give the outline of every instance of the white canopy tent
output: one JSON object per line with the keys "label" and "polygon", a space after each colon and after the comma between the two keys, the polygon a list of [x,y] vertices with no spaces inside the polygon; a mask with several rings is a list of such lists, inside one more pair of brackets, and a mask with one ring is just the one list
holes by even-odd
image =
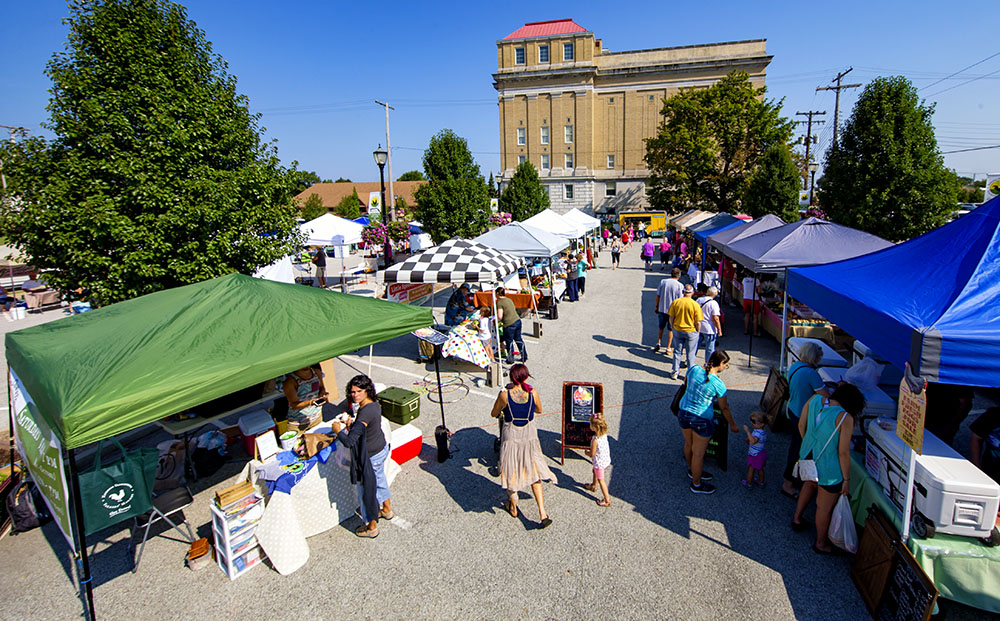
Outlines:
{"label": "white canopy tent", "polygon": [[361,235],[364,228],[361,224],[328,213],[300,225],[300,230],[304,232],[307,237],[306,244],[316,246],[327,246],[356,244],[361,242]]}
{"label": "white canopy tent", "polygon": [[547,209],[525,220],[523,223],[561,237],[568,239],[577,239],[584,235],[587,231],[586,227],[573,222],[558,214],[550,209]]}
{"label": "white canopy tent", "polygon": [[601,220],[587,214],[576,208],[574,208],[562,216],[574,223],[585,227],[588,231],[596,229],[601,226]]}
{"label": "white canopy tent", "polygon": [[568,238],[555,235],[525,223],[513,222],[483,234],[472,240],[476,242],[512,256],[521,257],[553,257],[569,246]]}
{"label": "white canopy tent", "polygon": [[271,264],[257,270],[253,275],[255,277],[283,283],[295,284],[295,269],[293,265],[291,256],[286,256]]}

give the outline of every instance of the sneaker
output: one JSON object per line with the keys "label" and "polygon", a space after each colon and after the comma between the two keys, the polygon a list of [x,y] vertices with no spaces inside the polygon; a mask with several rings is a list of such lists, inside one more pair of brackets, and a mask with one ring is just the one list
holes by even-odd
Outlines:
{"label": "sneaker", "polygon": [[674,350],[672,347],[668,347],[665,351],[665,354],[668,356],[673,356]]}
{"label": "sneaker", "polygon": [[749,490],[753,489],[753,485],[752,483],[748,483],[745,479],[741,479],[741,484],[743,488]]}
{"label": "sneaker", "polygon": [[673,380],[677,380],[679,375],[675,372],[670,371],[667,375],[669,379]]}
{"label": "sneaker", "polygon": [[689,488],[692,493],[701,494],[710,494],[714,493],[716,489],[714,485],[708,482],[702,481],[702,483],[698,486],[691,484]]}
{"label": "sneaker", "polygon": [[[712,473],[703,470],[701,478],[703,482],[712,481],[714,477],[713,477]],[[688,470],[687,474],[689,478],[693,480],[693,476],[690,470]]]}
{"label": "sneaker", "polygon": [[661,346],[662,345],[658,344],[654,347],[653,352],[655,353],[659,352],[661,348]]}

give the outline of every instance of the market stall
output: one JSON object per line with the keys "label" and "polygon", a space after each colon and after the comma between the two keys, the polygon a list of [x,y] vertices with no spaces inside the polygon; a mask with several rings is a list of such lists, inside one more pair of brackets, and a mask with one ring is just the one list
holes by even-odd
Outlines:
{"label": "market stall", "polygon": [[694,210],[694,211],[679,218],[672,221],[671,224],[677,231],[684,231],[688,229],[692,226],[698,223],[708,219],[716,215],[715,213],[699,210]]}
{"label": "market stall", "polygon": [[[11,385],[22,395],[28,395],[33,405],[11,413],[14,434],[28,418],[32,425],[52,430],[47,439],[47,460],[26,460],[35,480],[63,482],[57,485],[41,486],[46,502],[80,562],[81,579],[91,617],[95,616],[77,462],[78,449],[317,362],[430,325],[430,310],[232,274],[199,283],[155,293],[5,335]],[[18,442],[31,442],[31,438],[21,435]]]}
{"label": "market stall", "polygon": [[[542,308],[550,308],[556,304],[559,297],[565,289],[565,281],[555,279],[551,266],[551,259],[569,246],[569,240],[524,223],[514,222],[487,232],[472,240],[512,256],[523,258],[526,262],[526,275],[531,289],[538,289],[542,297],[534,304],[526,293],[522,299],[520,294],[509,296],[518,308],[535,308],[539,303]],[[483,300],[492,305],[492,297]]]}
{"label": "market stall", "polygon": [[527,219],[523,223],[554,235],[575,241],[587,233],[588,228],[583,225],[578,224],[558,214],[550,209],[547,209]]}

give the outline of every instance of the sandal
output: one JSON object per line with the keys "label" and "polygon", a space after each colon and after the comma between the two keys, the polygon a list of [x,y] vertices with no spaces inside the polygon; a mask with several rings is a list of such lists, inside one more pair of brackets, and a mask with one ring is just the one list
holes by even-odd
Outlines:
{"label": "sandal", "polygon": [[380,532],[378,528],[373,529],[369,529],[364,525],[355,530],[355,534],[359,537],[366,538],[376,538]]}
{"label": "sandal", "polygon": [[791,521],[791,529],[796,532],[801,532],[807,529],[811,526],[810,522],[802,518],[799,522]]}
{"label": "sandal", "polygon": [[505,501],[504,506],[505,508],[511,516],[516,518],[518,515],[517,508],[516,504],[512,503],[509,501]]}
{"label": "sandal", "polygon": [[592,484],[586,484],[582,486],[582,487],[587,490],[592,492],[596,490],[596,486]]}
{"label": "sandal", "polygon": [[612,504],[608,501],[603,500],[605,499],[600,499],[596,501],[596,505],[603,507],[610,507],[611,505]]}
{"label": "sandal", "polygon": [[391,520],[395,517],[394,511],[391,511],[391,510],[387,513],[383,511],[380,510],[379,515],[380,519]]}
{"label": "sandal", "polygon": [[540,525],[541,529],[547,528],[550,524],[551,526],[552,522],[551,518],[547,517],[546,517],[541,520]]}

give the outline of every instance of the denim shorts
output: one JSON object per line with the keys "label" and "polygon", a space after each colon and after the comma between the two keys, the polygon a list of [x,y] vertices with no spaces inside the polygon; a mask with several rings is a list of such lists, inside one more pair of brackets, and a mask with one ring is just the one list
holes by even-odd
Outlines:
{"label": "denim shorts", "polygon": [[716,426],[713,418],[706,418],[696,415],[682,409],[678,415],[678,421],[682,429],[690,429],[699,436],[705,438],[711,438],[714,434]]}
{"label": "denim shorts", "polygon": [[658,315],[659,329],[664,329],[668,325],[669,321],[669,316],[667,313],[659,312],[656,314]]}

